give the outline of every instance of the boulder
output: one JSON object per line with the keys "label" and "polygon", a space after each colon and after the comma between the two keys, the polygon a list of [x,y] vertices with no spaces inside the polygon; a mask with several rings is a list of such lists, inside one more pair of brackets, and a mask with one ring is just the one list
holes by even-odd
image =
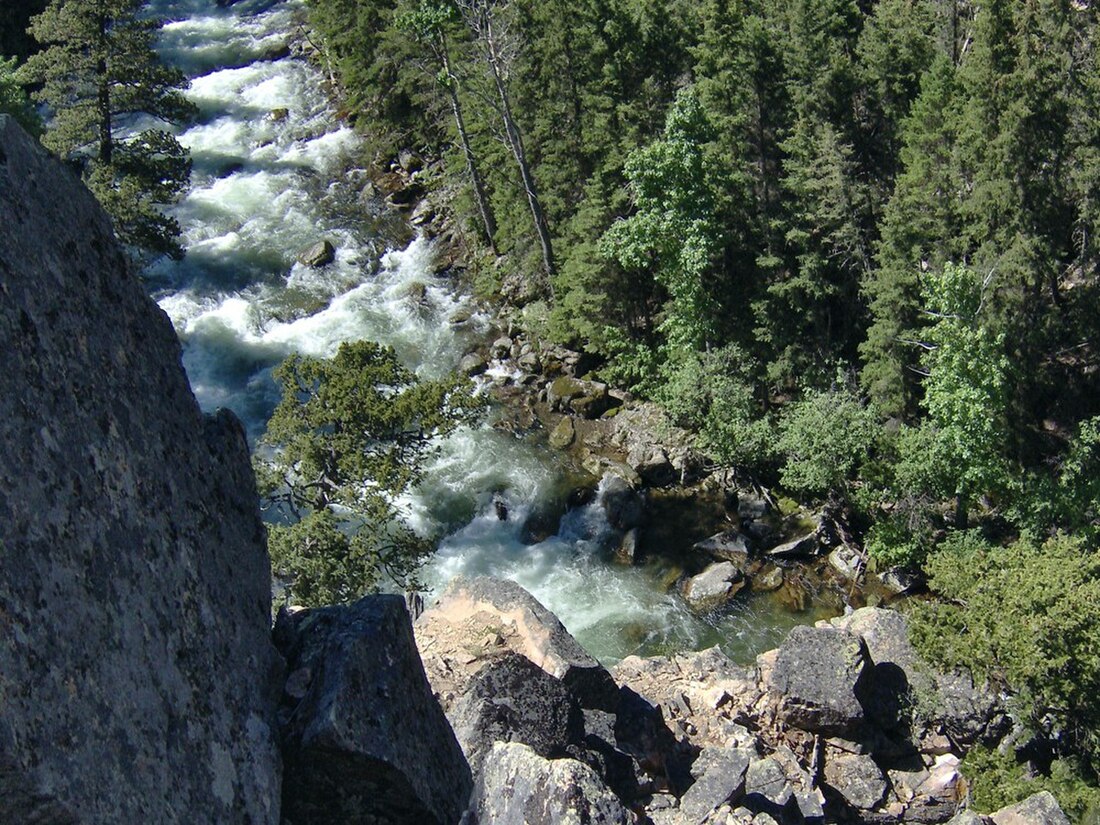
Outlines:
{"label": "boulder", "polygon": [[465,822],[469,825],[558,825],[562,823],[590,823],[594,825],[630,825],[634,819],[591,767],[572,759],[547,760],[527,746],[519,743],[496,743],[488,755],[473,793]]}
{"label": "boulder", "polygon": [[976,685],[970,675],[964,672],[935,674],[935,709],[928,721],[932,724],[940,724],[951,739],[961,746],[968,747],[978,743],[990,745],[1000,741],[1011,729],[1012,723],[1005,706],[1004,698],[987,685]]}
{"label": "boulder", "polygon": [[335,261],[336,253],[335,247],[328,239],[322,239],[300,252],[297,257],[298,261],[304,266],[318,268],[331,264]]}
{"label": "boulder", "polygon": [[746,773],[754,754],[747,749],[719,748],[704,748],[690,770],[694,781],[681,798],[680,807],[685,823],[692,825],[703,822],[715,810],[726,801],[735,801],[744,793]]}
{"label": "boulder", "polygon": [[450,711],[449,720],[475,777],[479,774],[482,763],[495,742],[519,742],[530,747],[541,756],[549,758],[567,756],[570,747],[579,748],[584,740],[583,718],[575,699],[561,681],[551,676],[524,657],[508,651],[489,661],[470,681]]}
{"label": "boulder", "polygon": [[739,531],[729,530],[714,535],[695,544],[694,549],[719,560],[729,561],[743,565],[752,553],[752,543],[748,536]]}
{"label": "boulder", "polygon": [[430,201],[425,199],[416,205],[409,218],[409,222],[412,226],[419,227],[425,226],[429,224],[435,219],[436,215],[435,207]]}
{"label": "boulder", "polygon": [[485,358],[477,353],[469,353],[461,359],[458,369],[461,373],[472,377],[484,374],[488,368],[488,365]]}
{"label": "boulder", "polygon": [[[618,701],[618,689],[610,675],[568,632],[554,614],[519,585],[511,581],[488,577],[469,578],[459,577],[452,581],[438,602],[417,620],[416,635],[433,688],[444,698],[461,695],[470,676],[483,662],[488,648],[507,648],[526,657],[551,675],[561,680],[577,697],[582,707],[614,711]],[[499,640],[499,644],[486,645],[486,638]]]}
{"label": "boulder", "polygon": [[391,204],[400,209],[409,209],[419,202],[423,196],[425,191],[423,186],[418,182],[406,182],[402,179],[397,188],[389,194],[388,199]]}
{"label": "boulder", "polygon": [[819,548],[816,533],[809,533],[766,550],[768,556],[781,559],[791,559],[808,557],[816,554]]}
{"label": "boulder", "polygon": [[269,112],[268,119],[273,122],[281,122],[286,121],[289,117],[289,109],[285,107],[278,107],[273,109]]}
{"label": "boulder", "polygon": [[754,591],[765,592],[771,592],[777,590],[783,586],[784,582],[784,573],[783,569],[777,566],[767,566],[751,579],[751,586]]}
{"label": "boulder", "polygon": [[513,345],[513,341],[510,337],[502,336],[494,341],[490,347],[491,356],[497,359],[505,359],[510,357]]}
{"label": "boulder", "polygon": [[572,418],[565,415],[551,431],[548,437],[548,442],[552,448],[560,450],[566,449],[575,442],[576,432]]}
{"label": "boulder", "polygon": [[677,480],[678,476],[664,448],[655,444],[639,444],[632,448],[626,456],[626,461],[641,477],[648,484],[659,487],[671,484]]}
{"label": "boulder", "polygon": [[837,792],[847,805],[857,810],[870,811],[879,806],[884,800],[888,787],[888,782],[882,771],[870,756],[862,754],[836,753],[830,754],[825,763],[824,775],[826,783]]}
{"label": "boulder", "polygon": [[897,567],[892,567],[882,571],[876,575],[884,587],[891,593],[899,595],[911,593],[919,588],[923,583],[921,575],[916,572]]}
{"label": "boulder", "polygon": [[627,564],[634,564],[636,559],[638,543],[638,527],[633,527],[625,533],[616,550],[615,555],[617,560]]}
{"label": "boulder", "polygon": [[627,531],[641,525],[645,512],[645,498],[624,479],[613,473],[608,473],[602,478],[599,488],[598,499],[606,515],[609,524],[617,530]]}
{"label": "boulder", "polygon": [[607,385],[599,382],[585,381],[567,375],[554,379],[547,388],[547,402],[553,412],[572,412],[588,420],[596,419],[607,410],[611,404]]}
{"label": "boulder", "polygon": [[704,611],[715,608],[726,602],[743,589],[747,583],[743,572],[732,563],[728,562],[717,562],[709,566],[701,573],[689,579],[684,585],[683,596],[693,610]]}
{"label": "boulder", "polygon": [[283,625],[277,629],[290,675],[282,709],[284,754],[284,817],[300,825],[346,821],[411,821],[440,824],[457,822],[473,787],[470,769],[446,717],[433,695],[418,654],[408,612],[401,596],[369,596],[352,605],[308,610],[280,617]]}
{"label": "boulder", "polygon": [[861,577],[864,565],[863,554],[858,550],[847,545],[840,545],[831,551],[827,558],[829,564],[844,580],[855,581]]}
{"label": "boulder", "polygon": [[759,520],[764,518],[771,511],[771,507],[767,500],[762,497],[746,494],[742,494],[738,496],[737,505],[737,510],[739,517],[745,520]]}
{"label": "boulder", "polygon": [[521,354],[517,360],[517,364],[519,368],[528,373],[535,374],[541,372],[541,362],[537,353],[533,351],[529,351]]}
{"label": "boulder", "polygon": [[410,174],[420,171],[424,166],[423,158],[415,152],[407,149],[404,149],[399,152],[398,159],[398,164],[402,170]]}
{"label": "boulder", "polygon": [[868,704],[879,724],[885,727],[909,725],[914,696],[918,701],[920,720],[925,726],[941,729],[957,743],[968,747],[980,741],[991,745],[1007,733],[1009,722],[1002,698],[988,687],[977,687],[969,675],[962,673],[938,673],[917,654],[909,639],[908,619],[896,610],[869,607],[859,609],[847,616],[831,620],[831,625],[859,635],[866,643],[873,664],[871,698]]}
{"label": "boulder", "polygon": [[780,713],[787,724],[805,731],[830,735],[841,735],[855,731],[865,722],[865,712],[862,702],[868,694],[870,664],[866,645],[860,637],[844,630],[800,626],[793,629],[779,648],[775,663],[766,676],[766,686],[779,702]]}
{"label": "boulder", "polygon": [[955,814],[947,823],[947,825],[985,825],[989,822],[988,818],[974,812],[968,809],[964,809]]}
{"label": "boulder", "polygon": [[0,115],[0,407],[0,761],[0,823],[241,822],[269,825],[280,822],[278,737],[275,710],[281,664],[270,640],[270,568],[245,433],[231,412],[203,416],[187,382],[173,325],[151,299],[117,242],[110,219],[68,166],[57,161],[6,116]]}
{"label": "boulder", "polygon": [[752,761],[745,774],[745,805],[756,811],[767,809],[777,812],[788,804],[795,794],[782,765],[775,759],[765,758]]}

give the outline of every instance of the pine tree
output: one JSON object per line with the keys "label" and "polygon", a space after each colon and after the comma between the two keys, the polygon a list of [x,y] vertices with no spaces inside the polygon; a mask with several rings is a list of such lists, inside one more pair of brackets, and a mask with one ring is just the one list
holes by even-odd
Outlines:
{"label": "pine tree", "polygon": [[948,57],[940,57],[922,79],[922,90],[902,128],[900,159],[902,171],[884,213],[875,267],[862,285],[871,313],[871,323],[859,351],[863,359],[862,382],[880,412],[887,415],[914,414],[918,394],[920,349],[915,343],[921,339],[920,284],[921,272],[940,269],[947,260],[961,258],[965,250],[960,247],[962,186],[954,170],[953,157],[957,142],[957,108],[960,104],[955,68]]}
{"label": "pine tree", "polygon": [[168,129],[148,129],[132,135],[127,128],[137,116],[146,115],[170,124],[180,124],[192,115],[194,108],[179,92],[186,84],[181,73],[160,63],[153,49],[158,23],[140,18],[141,0],[55,0],[32,21],[30,32],[46,48],[31,57],[19,73],[23,82],[41,84],[35,98],[49,106],[53,115],[43,141],[49,149],[81,166],[85,180],[114,219],[117,234],[126,245],[154,253],[182,257],[178,224],[156,207],[177,199],[188,183],[191,164],[186,152]]}

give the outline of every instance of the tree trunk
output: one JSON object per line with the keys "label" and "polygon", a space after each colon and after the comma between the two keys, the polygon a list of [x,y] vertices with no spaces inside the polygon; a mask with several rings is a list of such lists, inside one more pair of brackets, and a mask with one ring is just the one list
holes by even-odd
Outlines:
{"label": "tree trunk", "polygon": [[489,246],[494,255],[500,256],[495,241],[496,225],[495,218],[488,200],[483,181],[477,165],[476,158],[467,131],[458,93],[458,79],[452,71],[445,38],[441,35],[439,39],[438,46],[445,73],[448,79],[447,87],[454,117],[459,134],[468,170]]}
{"label": "tree trunk", "polygon": [[553,277],[556,273],[549,227],[538,194],[537,186],[527,159],[521,134],[515,122],[500,65],[500,58],[494,38],[491,18],[487,20],[486,41],[490,67],[497,92],[500,100],[501,114],[504,123],[506,139],[518,166],[542,251],[543,265],[551,298],[553,297]]}
{"label": "tree trunk", "polygon": [[109,165],[113,158],[113,144],[110,89],[106,56],[108,50],[107,37],[108,19],[101,16],[98,21],[101,53],[101,57],[96,61],[97,103],[97,112],[99,120],[99,147],[98,156],[100,161],[105,165]]}

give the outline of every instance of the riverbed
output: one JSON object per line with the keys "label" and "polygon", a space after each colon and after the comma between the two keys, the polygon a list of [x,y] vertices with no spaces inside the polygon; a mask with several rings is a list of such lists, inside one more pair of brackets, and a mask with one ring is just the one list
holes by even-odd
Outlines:
{"label": "riverbed", "polygon": [[[490,334],[491,320],[434,270],[434,244],[426,237],[412,237],[404,221],[373,196],[365,196],[359,136],[336,118],[318,69],[285,48],[305,19],[302,0],[247,0],[223,9],[210,0],[154,0],[151,11],[165,21],[160,47],[163,56],[191,78],[187,95],[199,108],[198,120],[178,134],[195,161],[191,191],[171,212],[183,226],[184,261],[157,261],[145,273],[150,293],[171,319],[183,345],[185,370],[203,409],[230,408],[240,417],[253,444],[259,438],[279,397],[270,370],[292,352],[329,357],[345,340],[370,339],[393,347],[403,362],[422,377],[438,377],[454,369],[465,352]],[[790,627],[817,619],[817,611],[789,613],[767,596],[745,596],[718,613],[700,617],[689,611],[673,585],[676,567],[659,553],[637,567],[612,563],[610,547],[615,538],[598,500],[563,512],[555,534],[536,543],[524,539],[527,516],[563,501],[568,483],[561,459],[537,434],[520,436],[492,427],[491,416],[483,426],[460,431],[441,444],[419,488],[402,503],[411,525],[439,541],[439,551],[424,573],[429,603],[455,575],[489,574],[516,580],[555,612],[584,646],[608,664],[633,653],[645,655],[720,645],[735,659],[744,662],[777,645]],[[297,253],[323,238],[338,250],[333,264],[314,270],[296,261]],[[494,501],[503,501],[508,516],[502,520]],[[670,558],[683,548],[668,548]],[[454,325],[456,315],[470,319]]]}

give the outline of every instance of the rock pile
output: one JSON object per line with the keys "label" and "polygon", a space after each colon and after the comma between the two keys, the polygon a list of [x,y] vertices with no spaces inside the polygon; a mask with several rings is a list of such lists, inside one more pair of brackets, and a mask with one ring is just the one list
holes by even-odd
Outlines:
{"label": "rock pile", "polygon": [[[955,676],[933,672],[910,646],[905,618],[893,611],[867,607],[838,620],[795,629],[779,649],[762,655],[754,668],[737,667],[719,650],[644,659],[630,656],[609,673],[584,652],[549,611],[513,582],[482,578],[456,580],[440,600],[415,622],[416,639],[428,678],[472,770],[474,786],[464,823],[628,822],[679,825],[921,822],[987,822],[964,810],[967,784],[959,769],[960,758],[974,743],[994,744],[1008,731],[1002,698]],[[1050,795],[1040,795],[989,820],[998,824],[1065,822]]]}

